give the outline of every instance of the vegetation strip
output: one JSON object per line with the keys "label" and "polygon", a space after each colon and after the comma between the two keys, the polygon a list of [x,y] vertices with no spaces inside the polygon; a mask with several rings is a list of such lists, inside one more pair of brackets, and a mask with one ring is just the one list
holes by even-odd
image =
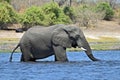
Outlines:
{"label": "vegetation strip", "polygon": [[[103,37],[99,39],[95,39],[87,38],[89,42],[92,49],[93,50],[120,50],[120,40],[116,38],[104,37]],[[17,44],[18,44],[19,40],[18,38],[1,38],[0,41],[0,52],[10,52],[14,49]],[[67,51],[79,51],[82,49],[78,48],[68,48]],[[16,52],[20,52],[20,51],[18,48]]]}

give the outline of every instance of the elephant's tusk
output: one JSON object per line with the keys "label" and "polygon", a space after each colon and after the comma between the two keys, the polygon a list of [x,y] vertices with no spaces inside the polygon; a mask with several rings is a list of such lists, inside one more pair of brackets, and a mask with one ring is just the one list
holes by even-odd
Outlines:
{"label": "elephant's tusk", "polygon": [[81,48],[83,51],[87,51],[87,49],[83,48],[82,46]]}

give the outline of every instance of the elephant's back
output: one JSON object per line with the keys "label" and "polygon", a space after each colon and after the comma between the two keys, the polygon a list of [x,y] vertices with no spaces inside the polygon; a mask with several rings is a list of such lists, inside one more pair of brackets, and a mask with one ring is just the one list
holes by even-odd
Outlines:
{"label": "elephant's back", "polygon": [[39,34],[44,34],[42,33],[47,34],[51,33],[49,34],[51,34],[55,28],[58,28],[54,26],[47,27],[39,26],[35,26],[31,28],[26,32],[30,33]]}
{"label": "elephant's back", "polygon": [[36,39],[41,39],[45,41],[48,39],[48,40],[52,40],[51,39],[54,33],[54,29],[55,31],[56,29],[62,27],[60,26],[64,26],[60,24],[58,25],[51,26],[49,27],[39,26],[35,26],[27,30],[25,34],[24,34],[22,38],[25,39],[26,39],[26,38],[31,40]]}
{"label": "elephant's back", "polygon": [[51,32],[57,29],[58,28],[60,28],[66,25],[60,24],[56,24],[58,25],[48,26],[50,27],[40,26],[35,26],[29,29],[28,32],[30,31],[31,33],[32,31],[35,32],[33,31],[40,32]]}

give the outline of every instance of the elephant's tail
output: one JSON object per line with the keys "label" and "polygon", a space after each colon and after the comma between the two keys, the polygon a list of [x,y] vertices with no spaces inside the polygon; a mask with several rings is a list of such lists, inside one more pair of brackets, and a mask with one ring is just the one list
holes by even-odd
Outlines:
{"label": "elephant's tail", "polygon": [[19,43],[14,49],[11,54],[9,60],[11,62],[12,62],[12,58],[13,54],[15,51],[20,45]]}

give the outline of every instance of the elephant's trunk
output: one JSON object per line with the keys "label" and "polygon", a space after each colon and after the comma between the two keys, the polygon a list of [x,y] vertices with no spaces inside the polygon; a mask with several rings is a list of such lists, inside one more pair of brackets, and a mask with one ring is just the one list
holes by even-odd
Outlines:
{"label": "elephant's trunk", "polygon": [[93,61],[100,61],[94,57],[92,53],[92,51],[88,45],[88,48],[84,48],[87,50],[85,52],[89,58]]}
{"label": "elephant's trunk", "polygon": [[[82,47],[83,50],[84,50],[88,57],[93,61],[99,61],[99,59],[97,59],[93,56],[92,51],[87,41],[86,41],[86,39],[85,40],[83,40],[83,43],[82,46],[79,46],[79,43],[78,43],[78,46],[80,48]],[[80,44],[81,45],[81,44]]]}

